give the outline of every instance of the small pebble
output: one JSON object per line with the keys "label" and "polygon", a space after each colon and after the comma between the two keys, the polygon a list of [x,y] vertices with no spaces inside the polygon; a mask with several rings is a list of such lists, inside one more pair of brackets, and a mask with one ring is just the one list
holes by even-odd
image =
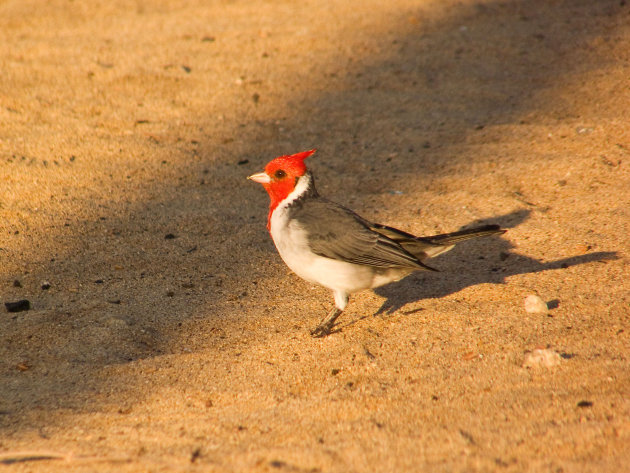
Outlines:
{"label": "small pebble", "polygon": [[13,287],[20,288],[22,287],[22,285],[20,281],[16,279],[16,280],[13,281]]}
{"label": "small pebble", "polygon": [[196,460],[202,456],[201,452],[201,448],[197,448],[192,452],[190,460],[191,463],[195,463]]}
{"label": "small pebble", "polygon": [[5,302],[5,306],[8,312],[17,312],[26,311],[31,309],[31,305],[29,301],[25,299],[20,301],[12,302]]}
{"label": "small pebble", "polygon": [[594,131],[594,127],[580,126],[575,128],[575,130],[577,134],[589,134],[593,132]]}
{"label": "small pebble", "polygon": [[167,233],[169,234],[166,234],[164,238],[167,239],[174,239],[177,237],[173,234],[171,233]]}
{"label": "small pebble", "polygon": [[534,349],[533,351],[525,354],[524,360],[522,366],[526,368],[539,367],[544,367],[549,368],[561,364],[561,355],[552,349]]}
{"label": "small pebble", "polygon": [[51,288],[51,284],[48,282],[46,281],[42,283],[41,288],[43,290],[47,290]]}
{"label": "small pebble", "polygon": [[548,306],[539,296],[535,295],[528,295],[525,299],[524,304],[526,313],[530,313],[539,314],[546,313],[548,310]]}

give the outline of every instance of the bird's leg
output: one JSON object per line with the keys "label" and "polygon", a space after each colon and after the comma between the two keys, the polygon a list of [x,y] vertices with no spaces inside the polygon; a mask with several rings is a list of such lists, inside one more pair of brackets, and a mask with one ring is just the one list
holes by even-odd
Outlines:
{"label": "bird's leg", "polygon": [[311,331],[311,335],[316,338],[321,338],[326,336],[330,334],[332,328],[337,318],[344,312],[336,307],[333,307],[326,316],[319,324],[318,326]]}
{"label": "bird's leg", "polygon": [[330,334],[337,318],[340,316],[347,305],[349,297],[347,293],[341,290],[335,290],[334,292],[335,306],[320,323],[317,327],[311,331],[311,335],[316,338],[321,338]]}

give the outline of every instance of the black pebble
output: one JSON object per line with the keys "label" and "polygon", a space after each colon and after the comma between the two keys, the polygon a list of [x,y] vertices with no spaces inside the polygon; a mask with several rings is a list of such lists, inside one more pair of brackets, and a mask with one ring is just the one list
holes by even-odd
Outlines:
{"label": "black pebble", "polygon": [[50,283],[46,283],[42,284],[41,288],[42,290],[46,290],[50,289],[51,285]]}
{"label": "black pebble", "polygon": [[168,234],[166,234],[164,238],[167,239],[174,239],[177,237],[174,234],[170,233]]}
{"label": "black pebble", "polygon": [[201,448],[197,448],[192,452],[190,462],[193,463],[200,457],[201,457]]}
{"label": "black pebble", "polygon": [[240,165],[248,164],[249,162],[249,160],[247,159],[243,159],[239,161],[238,160],[237,164]]}
{"label": "black pebble", "polygon": [[581,400],[583,401],[579,401],[577,404],[578,407],[583,408],[592,407],[593,403],[593,402],[586,400]]}
{"label": "black pebble", "polygon": [[25,299],[20,301],[12,302],[5,302],[5,306],[8,312],[17,312],[26,311],[31,309],[31,305],[29,301]]}
{"label": "black pebble", "polygon": [[13,281],[13,287],[21,288],[22,286],[21,282],[17,279]]}

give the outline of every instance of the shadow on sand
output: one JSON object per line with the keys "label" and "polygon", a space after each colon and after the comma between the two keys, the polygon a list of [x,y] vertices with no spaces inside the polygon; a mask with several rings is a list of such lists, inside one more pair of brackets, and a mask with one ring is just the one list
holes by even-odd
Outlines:
{"label": "shadow on sand", "polygon": [[[507,277],[520,274],[535,273],[550,270],[559,270],[578,265],[617,258],[617,252],[597,252],[568,257],[548,262],[543,262],[534,258],[511,251],[513,247],[508,240],[509,232],[502,236],[498,236],[465,242],[432,262],[432,266],[440,270],[440,259],[448,264],[449,259],[458,261],[457,268],[451,263],[451,268],[439,273],[415,273],[399,281],[377,288],[374,292],[386,299],[378,310],[375,315],[393,313],[408,304],[425,299],[440,298],[457,292],[467,287],[485,283],[504,284]],[[498,224],[507,229],[516,227],[530,216],[530,210],[520,210],[495,218],[475,221],[463,228],[470,228],[491,223]]]}

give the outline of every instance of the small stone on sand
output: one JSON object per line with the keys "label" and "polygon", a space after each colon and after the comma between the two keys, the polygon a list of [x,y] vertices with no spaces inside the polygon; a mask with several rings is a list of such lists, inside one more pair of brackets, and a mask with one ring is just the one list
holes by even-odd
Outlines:
{"label": "small stone on sand", "polygon": [[525,354],[524,360],[522,366],[526,368],[539,367],[544,367],[549,368],[560,364],[561,360],[560,354],[551,349],[534,349],[534,350]]}
{"label": "small stone on sand", "polygon": [[30,310],[32,308],[30,303],[28,300],[24,299],[25,300],[21,300],[14,302],[5,302],[5,306],[8,312],[18,312]]}
{"label": "small stone on sand", "polygon": [[528,295],[525,299],[524,303],[525,307],[525,311],[528,313],[540,314],[548,312],[548,306],[539,296],[535,295]]}

